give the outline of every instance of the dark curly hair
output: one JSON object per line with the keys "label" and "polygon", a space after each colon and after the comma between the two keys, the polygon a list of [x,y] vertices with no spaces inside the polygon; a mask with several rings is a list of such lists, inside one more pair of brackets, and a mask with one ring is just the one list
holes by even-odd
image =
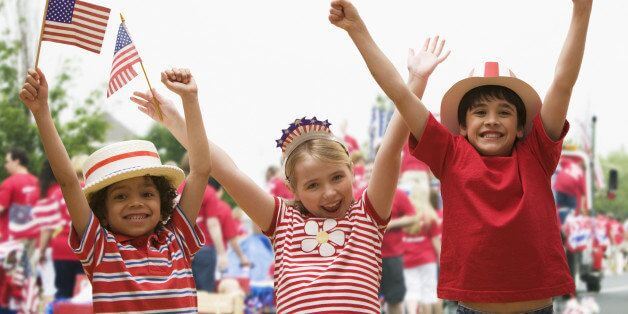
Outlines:
{"label": "dark curly hair", "polygon": [[[152,181],[159,193],[161,213],[161,220],[158,226],[162,225],[168,219],[169,219],[174,209],[174,200],[177,196],[176,190],[166,178],[162,176],[154,176],[146,175],[145,178]],[[106,221],[106,202],[107,192],[111,186],[110,185],[89,195],[88,199],[89,205],[91,209],[98,219],[103,227],[107,228],[103,222]]]}

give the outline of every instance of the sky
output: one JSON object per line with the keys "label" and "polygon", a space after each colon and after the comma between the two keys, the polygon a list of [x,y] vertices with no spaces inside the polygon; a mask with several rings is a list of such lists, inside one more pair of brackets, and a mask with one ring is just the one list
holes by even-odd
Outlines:
{"label": "sky", "polygon": [[[336,131],[344,119],[348,122],[348,131],[361,142],[367,141],[371,107],[381,91],[370,75],[361,57],[346,33],[327,22],[329,1],[248,0],[234,1],[179,0],[127,1],[86,0],[112,8],[103,50],[99,55],[73,47],[43,42],[40,66],[49,78],[58,74],[64,59],[72,59],[77,75],[71,94],[80,100],[93,89],[104,89],[109,76],[120,12],[124,13],[129,31],[140,53],[152,84],[171,98],[177,98],[159,83],[159,72],[171,67],[189,67],[196,78],[204,121],[209,138],[227,151],[239,167],[260,183],[266,167],[279,162],[280,152],[274,141],[294,118],[313,115],[333,122],[332,130]],[[572,0],[501,1],[497,0],[455,1],[355,0],[355,4],[374,38],[402,75],[407,76],[406,59],[408,48],[418,48],[426,37],[438,34],[446,39],[452,55],[432,74],[423,101],[431,111],[438,112],[442,96],[455,82],[466,77],[473,66],[483,61],[496,58],[509,65],[516,75],[534,87],[543,98],[553,78],[554,68],[568,28],[572,7]],[[572,128],[568,137],[579,141],[582,133],[581,124],[595,114],[598,120],[596,143],[598,153],[602,155],[628,147],[628,137],[625,127],[628,123],[628,102],[622,93],[627,86],[628,60],[628,2],[619,0],[594,1],[585,55],[579,78],[573,93],[568,115]],[[144,134],[152,123],[128,99],[134,90],[147,90],[146,81],[140,75],[108,99],[102,98],[102,106],[139,134]],[[32,24],[39,28],[44,1],[33,7]]]}

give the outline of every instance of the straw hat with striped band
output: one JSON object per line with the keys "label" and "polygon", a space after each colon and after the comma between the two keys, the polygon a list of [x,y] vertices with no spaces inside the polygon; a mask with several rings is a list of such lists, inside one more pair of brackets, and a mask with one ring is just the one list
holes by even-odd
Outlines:
{"label": "straw hat with striped band", "polygon": [[532,128],[532,120],[539,111],[541,107],[541,100],[537,92],[528,84],[515,76],[514,72],[500,62],[494,61],[488,61],[480,64],[473,69],[468,77],[454,84],[446,93],[443,98],[441,105],[441,123],[450,130],[453,134],[459,134],[458,111],[458,107],[464,95],[473,88],[486,85],[495,85],[507,87],[516,93],[522,100],[526,109],[526,122],[523,134],[527,134]]}
{"label": "straw hat with striped band", "polygon": [[105,146],[90,155],[83,165],[83,171],[85,178],[85,185],[82,192],[89,198],[91,194],[112,184],[131,178],[149,175],[152,176],[164,176],[175,188],[179,186],[185,177],[184,172],[179,168],[175,166],[163,165],[161,161],[155,145],[149,141],[139,140],[121,141],[120,142]]}

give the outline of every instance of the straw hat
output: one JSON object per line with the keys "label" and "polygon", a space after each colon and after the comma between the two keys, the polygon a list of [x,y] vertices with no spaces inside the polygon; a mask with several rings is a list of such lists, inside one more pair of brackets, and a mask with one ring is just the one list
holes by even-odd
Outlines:
{"label": "straw hat", "polygon": [[155,145],[149,141],[137,140],[132,140],[115,143],[104,147],[89,155],[83,166],[83,171],[85,178],[85,185],[82,192],[89,198],[90,194],[108,186],[126,179],[147,175],[156,176],[164,176],[175,187],[179,186],[184,179],[184,172],[179,168],[175,166],[163,165],[161,161]]}
{"label": "straw hat", "polygon": [[459,134],[458,109],[461,100],[466,93],[472,89],[480,86],[489,85],[495,85],[507,87],[516,93],[522,100],[526,109],[526,123],[523,134],[527,134],[532,128],[533,119],[539,111],[541,106],[541,100],[537,92],[528,84],[515,76],[514,72],[500,62],[492,61],[488,61],[480,64],[473,69],[468,77],[454,84],[446,93],[443,98],[441,106],[441,123],[450,130],[453,134]]}

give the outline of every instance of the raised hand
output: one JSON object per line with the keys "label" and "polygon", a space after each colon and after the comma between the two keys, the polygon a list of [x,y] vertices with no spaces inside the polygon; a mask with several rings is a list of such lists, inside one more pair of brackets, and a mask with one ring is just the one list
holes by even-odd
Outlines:
{"label": "raised hand", "polygon": [[[158,123],[163,123],[167,127],[173,123],[175,118],[180,117],[180,115],[176,109],[174,103],[170,99],[166,98],[154,89],[152,91],[148,90],[145,92],[135,91],[130,99],[132,101],[138,105],[138,109]],[[156,99],[161,105],[160,107],[162,111],[163,120],[160,120],[158,113],[153,102],[153,94]]]}
{"label": "raised hand", "polygon": [[439,40],[439,36],[426,39],[423,46],[419,51],[415,52],[414,49],[409,49],[407,60],[407,65],[410,76],[415,76],[422,79],[425,79],[429,77],[436,67],[448,57],[451,51],[449,50],[443,54],[443,50],[445,43],[445,39]]}
{"label": "raised hand", "polygon": [[329,16],[329,20],[332,24],[349,32],[360,29],[364,27],[363,21],[359,15],[357,10],[352,3],[346,0],[333,0],[331,3],[330,13]]}
{"label": "raised hand", "polygon": [[196,83],[189,69],[181,69],[173,68],[173,69],[165,71],[161,73],[161,80],[164,84],[169,89],[183,98],[189,96],[196,96],[198,91]]}
{"label": "raised hand", "polygon": [[22,101],[34,115],[41,112],[49,112],[48,103],[48,84],[43,73],[40,69],[29,69],[23,86],[19,93],[19,97]]}

